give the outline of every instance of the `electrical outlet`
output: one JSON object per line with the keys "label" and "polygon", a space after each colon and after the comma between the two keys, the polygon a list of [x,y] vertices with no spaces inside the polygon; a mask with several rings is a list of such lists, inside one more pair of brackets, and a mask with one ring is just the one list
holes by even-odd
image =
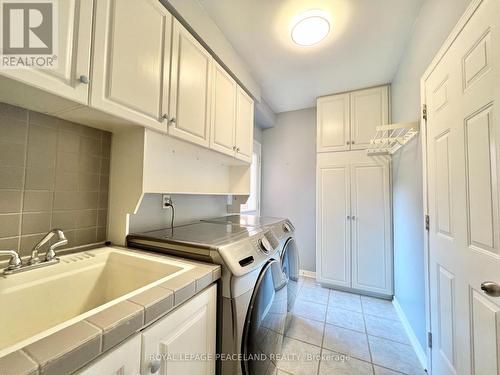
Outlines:
{"label": "electrical outlet", "polygon": [[162,208],[165,209],[166,209],[173,205],[173,203],[170,195],[168,195],[164,194],[163,196],[162,194]]}

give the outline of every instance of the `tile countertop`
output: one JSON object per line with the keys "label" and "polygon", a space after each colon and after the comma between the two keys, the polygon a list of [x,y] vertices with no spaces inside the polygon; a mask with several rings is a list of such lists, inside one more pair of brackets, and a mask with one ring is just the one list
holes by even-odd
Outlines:
{"label": "tile countertop", "polygon": [[[69,374],[76,371],[110,349],[116,346],[135,333],[142,330],[180,305],[219,279],[221,275],[221,266],[163,255],[140,251],[135,249],[130,251],[155,257],[168,258],[195,266],[195,267],[157,286],[153,286],[144,291],[54,333],[21,349],[0,358],[0,374],[5,375]],[[124,248],[113,246],[116,250],[130,250]]]}

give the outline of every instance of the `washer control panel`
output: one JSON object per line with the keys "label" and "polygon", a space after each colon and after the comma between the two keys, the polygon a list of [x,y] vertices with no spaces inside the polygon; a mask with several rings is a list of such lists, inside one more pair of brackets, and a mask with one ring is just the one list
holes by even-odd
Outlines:
{"label": "washer control panel", "polygon": [[267,254],[274,250],[268,239],[264,236],[262,238],[258,240],[258,245],[260,250]]}

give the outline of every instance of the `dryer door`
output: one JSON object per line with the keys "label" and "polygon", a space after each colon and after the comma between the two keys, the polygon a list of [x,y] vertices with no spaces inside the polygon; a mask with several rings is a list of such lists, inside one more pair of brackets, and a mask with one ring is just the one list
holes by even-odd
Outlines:
{"label": "dryer door", "polygon": [[276,260],[270,260],[263,268],[257,280],[247,313],[243,334],[242,347],[243,360],[242,365],[242,372],[246,375],[258,375],[265,374],[268,367],[276,364],[273,356],[281,355],[287,314],[287,285],[280,262]]}
{"label": "dryer door", "polygon": [[291,312],[298,292],[299,270],[299,259],[298,248],[295,239],[291,236],[285,243],[283,250],[281,254],[281,260],[283,272],[287,280],[287,284],[288,312]]}

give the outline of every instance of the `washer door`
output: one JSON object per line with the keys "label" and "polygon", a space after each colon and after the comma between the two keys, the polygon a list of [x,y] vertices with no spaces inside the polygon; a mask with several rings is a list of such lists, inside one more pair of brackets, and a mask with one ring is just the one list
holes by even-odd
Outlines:
{"label": "washer door", "polygon": [[244,375],[260,375],[265,374],[267,369],[271,364],[275,365],[275,355],[281,355],[287,315],[287,283],[280,262],[276,260],[270,260],[263,268],[257,280],[247,313],[242,342],[242,351],[243,356],[242,371]]}
{"label": "washer door", "polygon": [[283,250],[281,254],[281,261],[283,272],[287,280],[287,287],[288,311],[291,312],[298,292],[299,270],[299,259],[298,248],[295,239],[291,236],[285,243]]}

